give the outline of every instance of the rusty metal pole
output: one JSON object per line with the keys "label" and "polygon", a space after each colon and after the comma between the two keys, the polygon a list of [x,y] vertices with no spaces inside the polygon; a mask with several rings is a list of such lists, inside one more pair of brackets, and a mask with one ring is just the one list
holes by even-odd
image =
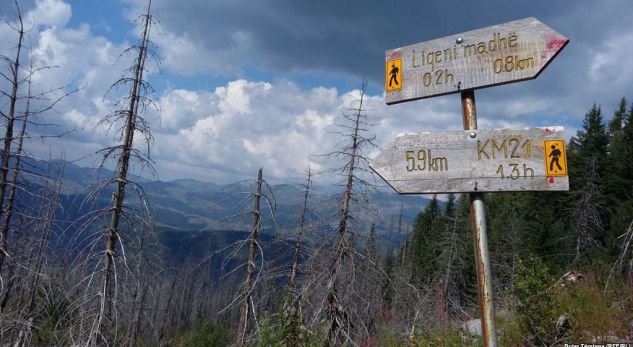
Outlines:
{"label": "rusty metal pole", "polygon": [[[486,219],[483,198],[483,193],[470,193],[470,202],[471,224],[474,240],[475,256],[481,317],[482,334],[483,344],[486,347],[498,347],[498,339],[494,319],[494,312],[491,269],[487,237]],[[477,125],[476,110],[474,90],[469,90],[461,93],[463,120],[464,130],[477,130]]]}

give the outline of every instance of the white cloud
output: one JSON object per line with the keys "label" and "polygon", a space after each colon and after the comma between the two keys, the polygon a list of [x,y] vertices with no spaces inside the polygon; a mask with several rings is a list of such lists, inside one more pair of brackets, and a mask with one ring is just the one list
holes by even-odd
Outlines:
{"label": "white cloud", "polygon": [[[79,87],[78,92],[64,99],[52,110],[33,120],[40,124],[53,124],[53,127],[35,126],[30,130],[33,135],[40,133],[58,134],[72,129],[76,130],[66,136],[65,140],[74,145],[62,150],[63,143],[51,143],[49,148],[45,145],[32,143],[37,149],[32,152],[47,158],[49,151],[60,154],[63,150],[67,158],[72,159],[86,155],[96,146],[101,147],[112,143],[113,133],[106,134],[105,128],[96,129],[97,122],[112,111],[112,99],[103,97],[108,88],[118,77],[129,60],[125,57],[118,59],[126,44],[116,44],[103,37],[95,36],[87,23],[72,28],[68,26],[72,13],[70,5],[60,0],[42,0],[36,2],[32,9],[22,8],[26,27],[31,29],[26,34],[22,59],[23,66],[29,65],[29,55],[36,68],[46,68],[33,75],[33,94],[45,93],[49,100],[54,100],[62,95],[63,91],[56,89],[65,87],[67,91]],[[17,33],[4,24],[0,24],[0,31],[4,39],[0,44],[0,52],[12,56],[15,52]],[[53,101],[35,100],[31,104],[32,110],[48,104]],[[40,148],[46,153],[37,153]],[[76,142],[85,144],[77,147]]]}
{"label": "white cloud", "polygon": [[65,120],[67,125],[73,125],[79,128],[90,127],[95,127],[96,123],[94,119],[82,113],[75,109],[71,109],[63,115],[63,119]]}
{"label": "white cloud", "polygon": [[[332,143],[329,132],[334,122],[334,114],[338,113],[343,103],[341,97],[333,96],[338,103],[332,104],[332,93],[320,88],[304,91],[300,90],[293,84],[283,81],[275,84],[242,80],[236,80],[216,89],[212,96],[203,91],[187,91],[188,98],[175,97],[171,94],[183,95],[183,91],[170,91],[161,98],[161,109],[166,109],[165,102],[170,102],[168,109],[186,109],[191,118],[197,120],[188,124],[180,123],[181,127],[176,134],[159,134],[156,139],[156,153],[162,159],[173,158],[169,161],[181,161],[187,165],[225,169],[224,177],[208,177],[214,181],[229,181],[241,179],[261,166],[265,167],[271,176],[286,177],[295,175],[302,170],[310,155],[319,153],[320,145]],[[187,100],[197,100],[204,97],[209,103],[217,106],[204,109],[193,109],[186,105]],[[315,104],[328,104],[335,107],[327,110],[310,108]],[[293,103],[288,105],[283,96],[292,93]]]}
{"label": "white cloud", "polygon": [[39,26],[45,26],[62,27],[66,25],[70,19],[72,14],[71,7],[70,5],[58,0],[37,0],[35,8],[29,11],[25,17],[25,24]]}
{"label": "white cloud", "polygon": [[[272,83],[235,80],[215,89],[214,94],[206,91],[180,90],[167,91],[160,99],[164,127],[169,123],[170,131],[155,132],[156,142],[154,156],[163,168],[182,166],[180,171],[163,171],[164,178],[174,178],[193,173],[196,177],[216,182],[231,182],[251,177],[261,165],[269,178],[286,179],[302,175],[307,161],[311,161],[312,168],[321,168],[325,165],[340,165],[340,163],[324,162],[322,158],[313,155],[331,152],[348,139],[342,138],[337,123],[342,122],[342,114],[357,106],[360,93],[358,89],[340,94],[336,89],[319,87],[307,89],[302,89],[290,82],[281,80]],[[370,128],[369,136],[376,134],[378,144],[385,145],[403,130],[416,131],[425,131],[455,129],[461,127],[459,97],[448,97],[387,107],[382,96],[365,95],[364,104],[370,123],[379,125]],[[182,111],[178,117],[174,115],[176,110]]]}
{"label": "white cloud", "polygon": [[329,113],[321,114],[317,110],[308,109],[302,114],[297,117],[295,121],[295,125],[300,129],[304,131],[312,131],[321,137],[327,129],[334,124],[335,116]]}
{"label": "white cloud", "polygon": [[126,56],[119,57],[126,45],[116,45],[102,37],[93,36],[88,25],[82,25],[78,28],[48,28],[32,36],[33,41],[33,55],[35,66],[54,66],[58,69],[47,70],[41,74],[42,80],[50,81],[47,86],[54,88],[74,80],[79,86],[88,89],[83,91],[87,94],[93,94],[99,92],[102,96],[109,85],[116,81],[123,67],[128,61]]}
{"label": "white cloud", "polygon": [[220,98],[219,106],[222,111],[230,113],[247,113],[251,112],[250,107],[250,100],[251,96],[263,96],[270,91],[271,85],[267,83],[254,83],[242,79],[230,82],[226,87],[218,87],[214,93]]}
{"label": "white cloud", "polygon": [[153,127],[159,132],[173,132],[183,128],[191,127],[197,121],[206,115],[217,111],[217,98],[215,94],[203,91],[199,92],[182,89],[177,89],[169,91],[162,96],[159,101],[160,107],[160,116],[161,122],[160,126]]}

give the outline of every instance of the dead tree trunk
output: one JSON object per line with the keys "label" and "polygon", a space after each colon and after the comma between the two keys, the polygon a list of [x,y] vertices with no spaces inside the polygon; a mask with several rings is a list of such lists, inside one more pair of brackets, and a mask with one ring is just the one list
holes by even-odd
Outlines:
{"label": "dead tree trunk", "polygon": [[606,293],[610,283],[613,278],[615,272],[622,273],[623,267],[627,261],[627,257],[629,258],[628,263],[628,267],[626,275],[626,278],[629,284],[633,284],[633,257],[630,256],[631,251],[631,247],[633,244],[633,220],[632,220],[626,232],[619,237],[623,240],[621,246],[620,254],[615,262],[611,267],[605,286],[604,292]]}
{"label": "dead tree trunk", "polygon": [[178,277],[176,273],[175,275],[174,273],[172,283],[170,287],[167,301],[165,305],[164,311],[164,315],[162,317],[160,326],[158,330],[157,338],[158,342],[162,340],[165,334],[166,325],[168,322],[171,323],[171,319],[173,315],[171,312],[172,300],[173,300],[174,292]]}
{"label": "dead tree trunk", "polygon": [[[14,205],[18,182],[19,177],[22,154],[24,140],[29,113],[31,92],[31,83],[29,77],[28,90],[28,96],[26,100],[26,107],[20,128],[17,138],[17,143],[14,155],[15,159],[13,165],[10,182],[4,187],[8,188],[8,195],[6,203],[3,208],[1,232],[4,243],[1,247],[1,249],[6,249],[6,240],[9,235],[11,220],[14,210]],[[16,276],[12,276],[15,270],[14,267],[16,266],[15,262],[9,262],[9,283],[0,307],[0,312],[3,312],[10,296]],[[2,270],[2,264],[0,261],[0,273]]]}
{"label": "dead tree trunk", "polygon": [[[96,338],[101,335],[101,328],[104,320],[113,327],[112,311],[117,299],[116,291],[117,283],[117,275],[115,269],[116,248],[119,241],[120,223],[123,213],[123,206],[125,195],[125,189],[128,182],[128,173],[130,161],[133,154],[133,147],[134,135],[137,130],[148,132],[147,125],[142,121],[140,127],[146,127],[139,130],[139,106],[141,102],[142,89],[147,88],[143,76],[148,51],[149,37],[152,19],[150,11],[151,7],[151,1],[149,1],[147,11],[143,18],[142,37],[133,69],[133,76],[131,80],[123,78],[114,84],[130,84],[129,101],[128,108],[114,114],[118,116],[124,116],[125,122],[123,130],[123,143],[119,146],[120,152],[117,163],[116,185],[112,198],[111,217],[110,224],[106,232],[106,246],[104,252],[104,258],[101,283],[99,291],[100,302],[99,307],[89,338],[89,343],[96,344]],[[113,153],[113,149],[106,153]]]}
{"label": "dead tree trunk", "polygon": [[[14,145],[14,148],[4,147],[8,154],[2,158],[8,158],[7,164],[11,166],[8,178],[2,174],[2,190],[3,198],[0,216],[0,238],[3,242],[0,246],[0,274],[3,270],[3,264],[8,266],[7,282],[0,305],[0,313],[4,310],[10,298],[14,295],[13,290],[17,281],[19,290],[23,291],[26,281],[22,273],[32,272],[30,265],[32,253],[35,242],[35,233],[21,234],[11,237],[18,231],[14,228],[23,224],[28,220],[34,220],[37,226],[39,222],[38,217],[23,214],[19,215],[20,220],[16,222],[14,218],[16,199],[22,173],[22,163],[24,155],[24,141],[26,137],[27,124],[32,123],[31,117],[49,110],[68,94],[63,95],[42,108],[34,110],[31,109],[31,101],[44,101],[46,95],[55,91],[55,89],[34,96],[32,92],[32,78],[39,71],[50,67],[34,68],[32,58],[29,70],[23,70],[25,75],[20,77],[14,73],[13,77],[21,79],[17,83],[18,87],[27,84],[25,95],[18,97],[24,100],[24,109],[18,113],[14,104],[10,110],[10,116],[8,120],[10,131],[4,135],[13,137],[12,141],[7,142],[5,137],[5,145]],[[42,206],[48,206],[48,196],[45,194],[40,197]],[[20,35],[20,41],[23,40],[21,18],[16,28]],[[10,252],[8,243],[10,238],[15,249]],[[24,240],[28,236],[28,240],[25,245],[19,246],[20,239]],[[12,99],[17,98],[17,90],[13,90],[13,95]],[[11,70],[19,69],[19,65],[14,65]],[[27,192],[33,196],[38,196],[39,193]],[[18,255],[20,247],[23,255]],[[19,51],[23,46],[19,43]],[[16,135],[15,128],[19,124]],[[18,7],[18,18],[20,18]]]}
{"label": "dead tree trunk", "polygon": [[[58,172],[57,177],[50,188],[47,187],[37,216],[37,220],[33,234],[34,239],[40,232],[41,234],[35,257],[35,263],[32,269],[32,278],[29,282],[27,288],[28,292],[27,299],[23,316],[25,320],[22,324],[18,337],[14,344],[14,347],[21,347],[30,345],[30,339],[32,335],[32,329],[35,325],[36,319],[35,311],[37,302],[36,297],[40,283],[40,279],[43,275],[45,264],[46,253],[54,218],[54,214],[58,203],[58,199],[62,186],[63,169]],[[29,250],[29,254],[24,260],[30,263],[32,250]]]}
{"label": "dead tree trunk", "polygon": [[350,256],[350,251],[346,234],[348,230],[348,224],[350,217],[350,205],[354,191],[355,171],[357,167],[359,159],[359,148],[361,140],[359,133],[363,108],[365,85],[363,85],[360,97],[359,105],[354,114],[351,137],[351,146],[347,154],[348,158],[346,165],[346,183],[339,215],[340,217],[336,231],[338,235],[335,257],[332,265],[326,288],[328,305],[327,309],[329,324],[328,334],[327,338],[326,345],[335,345],[341,329],[346,329],[349,325],[348,317],[338,295],[338,282],[344,260]]}
{"label": "dead tree trunk", "polygon": [[295,246],[295,250],[291,264],[291,270],[288,285],[288,294],[284,307],[289,308],[295,299],[296,285],[296,278],[298,267],[299,259],[301,252],[302,243],[305,231],[305,223],[309,193],[311,182],[311,171],[308,166],[307,179],[304,194],[304,202],[302,211],[300,217],[299,229]]}
{"label": "dead tree trunk", "polygon": [[297,236],[288,284],[288,291],[284,305],[284,315],[287,334],[285,335],[286,346],[294,346],[299,345],[300,341],[299,332],[296,328],[298,323],[302,321],[299,304],[301,297],[296,295],[296,279],[299,263],[299,259],[301,255],[302,244],[305,232],[306,217],[311,179],[311,170],[308,166],[304,197],[303,206],[300,218],[299,228]]}
{"label": "dead tree trunk", "polygon": [[244,346],[248,322],[249,309],[251,309],[251,293],[253,286],[253,277],[255,264],[256,248],[259,247],[257,239],[258,235],[258,231],[261,225],[260,201],[262,181],[262,168],[259,168],[258,177],[256,185],[256,192],[254,198],[253,221],[249,238],[249,248],[246,273],[242,297],[243,297],[243,303],[240,311],[240,315],[237,332],[236,346],[240,347]]}
{"label": "dead tree trunk", "polygon": [[139,257],[135,273],[136,277],[136,281],[133,295],[132,296],[132,308],[131,310],[132,316],[127,328],[128,332],[124,344],[128,346],[136,346],[137,336],[138,336],[141,323],[141,314],[143,310],[147,290],[148,274],[146,273],[150,268],[149,264],[145,264],[145,260],[144,247],[150,247],[146,245],[143,237],[141,237],[139,250]]}
{"label": "dead tree trunk", "polygon": [[[11,91],[8,96],[9,100],[9,109],[7,115],[0,110],[0,115],[7,120],[4,139],[4,145],[2,151],[2,162],[0,168],[0,215],[4,215],[5,211],[5,198],[7,187],[7,178],[9,171],[9,163],[11,156],[11,147],[14,140],[14,126],[16,119],[16,105],[18,98],[17,94],[20,83],[19,76],[21,51],[25,32],[19,7],[16,1],[16,7],[17,27],[13,28],[19,33],[14,61],[7,57],[1,56],[7,62],[10,72],[9,76],[1,74],[11,85]],[[0,233],[0,277],[3,269],[5,257],[8,256],[7,249],[7,245],[8,229],[3,229]]]}
{"label": "dead tree trunk", "polygon": [[577,205],[576,211],[577,215],[576,226],[577,233],[576,238],[575,256],[572,264],[577,264],[580,260],[585,250],[594,245],[597,244],[596,237],[602,230],[602,224],[600,214],[600,207],[598,201],[600,193],[598,184],[599,178],[596,168],[596,159],[593,159],[587,169],[585,173],[584,185],[580,199]]}

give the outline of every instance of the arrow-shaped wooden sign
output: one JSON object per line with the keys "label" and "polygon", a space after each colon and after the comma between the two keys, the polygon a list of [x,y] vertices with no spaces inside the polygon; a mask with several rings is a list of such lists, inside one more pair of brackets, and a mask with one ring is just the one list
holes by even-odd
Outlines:
{"label": "arrow-shaped wooden sign", "polygon": [[544,69],[568,43],[568,39],[534,18],[530,17],[519,20],[394,49],[386,51],[386,68],[385,73],[386,103],[391,104],[463,91],[536,78]]}
{"label": "arrow-shaped wooden sign", "polygon": [[399,193],[406,194],[464,192],[527,191],[565,191],[569,189],[565,144],[562,126],[513,130],[507,129],[485,130],[469,130],[411,134],[400,135],[370,162],[370,167]]}

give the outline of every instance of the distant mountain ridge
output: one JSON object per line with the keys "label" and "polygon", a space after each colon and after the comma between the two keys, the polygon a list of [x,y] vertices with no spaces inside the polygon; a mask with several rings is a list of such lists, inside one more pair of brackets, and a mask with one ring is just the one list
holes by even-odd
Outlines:
{"label": "distant mountain ridge", "polygon": [[[228,230],[247,230],[250,224],[250,212],[252,208],[252,196],[255,186],[254,181],[244,181],[228,184],[218,184],[189,179],[179,179],[171,181],[152,181],[138,177],[133,178],[142,187],[147,197],[152,215],[157,227],[163,230],[187,232],[207,229]],[[375,222],[379,234],[385,234],[390,226],[396,230],[401,206],[403,213],[403,223],[408,226],[412,224],[416,215],[428,204],[428,199],[420,196],[402,196],[392,192],[375,191],[368,194],[368,201],[372,201],[373,211],[358,210],[357,218],[366,229]],[[272,194],[266,189],[263,194],[270,200],[262,202],[265,229],[285,233],[290,232],[297,226],[302,207],[304,191],[300,185],[286,184],[271,185]],[[97,178],[97,169],[78,166],[72,163],[55,161],[49,162],[31,160],[28,164],[31,170],[41,173],[49,172],[53,173],[58,172],[63,168],[62,194],[80,199],[98,179],[113,177],[115,172],[105,169],[101,169]],[[339,207],[337,202],[342,194],[326,192],[315,189],[310,194],[308,213],[308,222],[323,220],[336,215]],[[131,192],[127,194],[132,205],[140,203]],[[107,203],[108,194],[103,194],[103,203]],[[274,208],[274,216],[269,212],[270,207]]]}

